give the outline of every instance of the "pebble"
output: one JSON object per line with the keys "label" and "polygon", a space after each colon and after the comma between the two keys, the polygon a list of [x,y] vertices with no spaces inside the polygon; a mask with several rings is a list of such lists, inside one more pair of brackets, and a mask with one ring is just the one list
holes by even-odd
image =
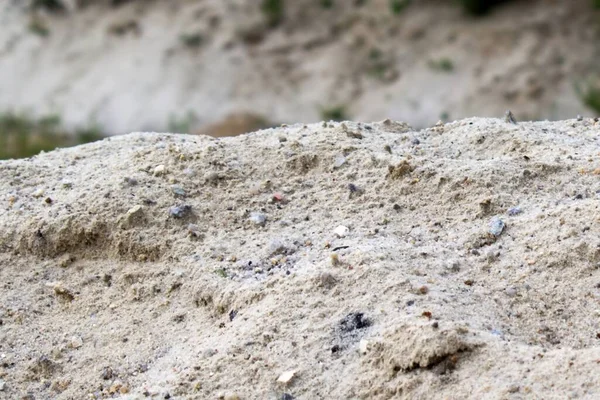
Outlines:
{"label": "pebble", "polygon": [[363,339],[359,341],[359,353],[362,354],[366,354],[368,350],[368,347],[369,343],[367,340]]}
{"label": "pebble", "polygon": [[453,260],[446,263],[446,268],[448,271],[455,272],[459,272],[460,268],[460,264],[457,260]]}
{"label": "pebble", "polygon": [[198,226],[194,224],[189,224],[188,227],[188,231],[190,235],[195,237],[199,237],[202,235]]}
{"label": "pebble", "polygon": [[186,193],[185,190],[181,187],[177,185],[174,185],[170,187],[172,191],[176,196],[183,197],[187,194]]}
{"label": "pebble", "polygon": [[196,171],[194,169],[190,168],[187,168],[183,170],[183,172],[186,176],[190,177],[194,177],[196,175]]}
{"label": "pebble", "polygon": [[339,168],[345,164],[346,160],[346,159],[344,156],[340,155],[335,158],[333,166],[335,167],[333,168]]}
{"label": "pebble", "polygon": [[138,183],[137,179],[129,177],[125,177],[123,182],[130,186],[136,186]]}
{"label": "pebble", "polygon": [[154,172],[153,171],[154,176],[160,176],[164,174],[166,170],[166,169],[164,165],[157,165],[159,166],[155,167]]}
{"label": "pebble", "polygon": [[127,211],[126,216],[126,220],[129,224],[133,224],[140,221],[143,217],[144,211],[143,212],[143,207],[139,205],[136,205]]}
{"label": "pebble", "polygon": [[252,212],[250,215],[249,220],[253,222],[255,224],[261,226],[265,225],[267,219],[265,215],[259,212]]}
{"label": "pebble", "polygon": [[240,400],[240,396],[235,393],[229,393],[224,396],[224,400]]}
{"label": "pebble", "polygon": [[522,211],[520,207],[512,207],[508,209],[508,215],[511,216],[515,216],[519,214],[521,214]]}
{"label": "pebble", "polygon": [[499,218],[498,217],[494,217],[490,222],[489,233],[497,237],[500,236],[503,231],[505,227],[505,223]]}
{"label": "pebble", "polygon": [[349,228],[348,228],[345,226],[341,225],[336,228],[335,229],[333,232],[337,237],[342,238],[346,237],[347,236],[349,232]]}
{"label": "pebble", "polygon": [[33,194],[32,194],[34,198],[39,198],[45,195],[45,190],[41,188],[33,192]]}
{"label": "pebble", "polygon": [[4,391],[6,387],[6,384],[4,380],[0,380],[0,391]]}
{"label": "pebble", "polygon": [[517,293],[517,289],[513,287],[510,287],[505,289],[505,293],[510,297],[515,297]]}
{"label": "pebble", "polygon": [[182,205],[178,206],[174,206],[170,207],[169,212],[170,215],[176,218],[183,218],[191,212],[192,207],[189,205]]}
{"label": "pebble", "polygon": [[296,371],[295,370],[291,370],[283,373],[278,377],[277,382],[285,384],[289,383],[294,377],[296,373]]}
{"label": "pebble", "polygon": [[83,340],[81,337],[77,336],[73,336],[70,340],[69,346],[74,349],[77,349],[83,346]]}

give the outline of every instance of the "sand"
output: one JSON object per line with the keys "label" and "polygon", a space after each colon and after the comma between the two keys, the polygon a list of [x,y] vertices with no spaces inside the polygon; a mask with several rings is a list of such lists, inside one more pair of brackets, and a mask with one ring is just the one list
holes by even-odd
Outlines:
{"label": "sand", "polygon": [[600,397],[600,236],[598,207],[600,190],[599,123],[592,119],[510,124],[501,119],[472,118],[416,131],[406,124],[390,121],[365,124],[351,122],[285,126],[233,138],[137,133],[0,164],[0,398],[11,399],[417,399],[594,399]]}

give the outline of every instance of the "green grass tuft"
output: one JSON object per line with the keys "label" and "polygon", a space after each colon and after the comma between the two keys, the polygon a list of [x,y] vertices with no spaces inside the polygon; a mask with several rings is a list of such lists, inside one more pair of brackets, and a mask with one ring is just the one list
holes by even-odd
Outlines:
{"label": "green grass tuft", "polygon": [[18,114],[9,112],[0,114],[0,159],[21,158],[31,157],[43,151],[49,151],[59,147],[66,147],[90,142],[102,139],[104,136],[96,125],[89,128],[68,132],[62,128],[60,117],[56,115],[52,115],[36,119],[23,114]]}
{"label": "green grass tuft", "polygon": [[274,27],[280,24],[283,18],[284,12],[284,0],[263,0],[262,2],[261,9],[267,20],[268,26]]}
{"label": "green grass tuft", "polygon": [[400,15],[404,10],[411,2],[411,0],[389,0],[389,4],[390,10],[394,15]]}
{"label": "green grass tuft", "polygon": [[321,109],[321,118],[325,121],[333,120],[334,121],[342,121],[350,119],[347,113],[346,108],[344,105],[335,106]]}

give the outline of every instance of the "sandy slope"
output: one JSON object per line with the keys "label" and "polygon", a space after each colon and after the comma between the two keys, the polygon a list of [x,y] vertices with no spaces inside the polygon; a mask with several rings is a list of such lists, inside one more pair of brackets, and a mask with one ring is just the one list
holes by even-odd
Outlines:
{"label": "sandy slope", "polygon": [[[600,398],[600,264],[598,123],[592,120],[510,124],[498,119],[468,119],[419,131],[397,122],[295,125],[227,139],[151,133],[137,133],[22,160],[0,162],[0,398],[71,399],[96,398],[268,399],[425,398],[469,399]],[[506,223],[502,232],[488,233],[494,216]],[[296,371],[289,383],[276,382],[286,371]]]}

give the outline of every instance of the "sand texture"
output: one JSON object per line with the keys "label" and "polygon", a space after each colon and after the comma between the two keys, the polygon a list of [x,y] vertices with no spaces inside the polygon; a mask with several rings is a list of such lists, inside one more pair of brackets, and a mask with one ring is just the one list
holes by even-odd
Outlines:
{"label": "sand texture", "polygon": [[404,123],[389,121],[365,124],[351,122],[285,126],[232,138],[146,133],[136,133],[21,160],[0,162],[0,399],[492,399],[600,399],[600,190],[599,123],[592,119],[512,124],[500,119],[473,118],[416,131]]}

